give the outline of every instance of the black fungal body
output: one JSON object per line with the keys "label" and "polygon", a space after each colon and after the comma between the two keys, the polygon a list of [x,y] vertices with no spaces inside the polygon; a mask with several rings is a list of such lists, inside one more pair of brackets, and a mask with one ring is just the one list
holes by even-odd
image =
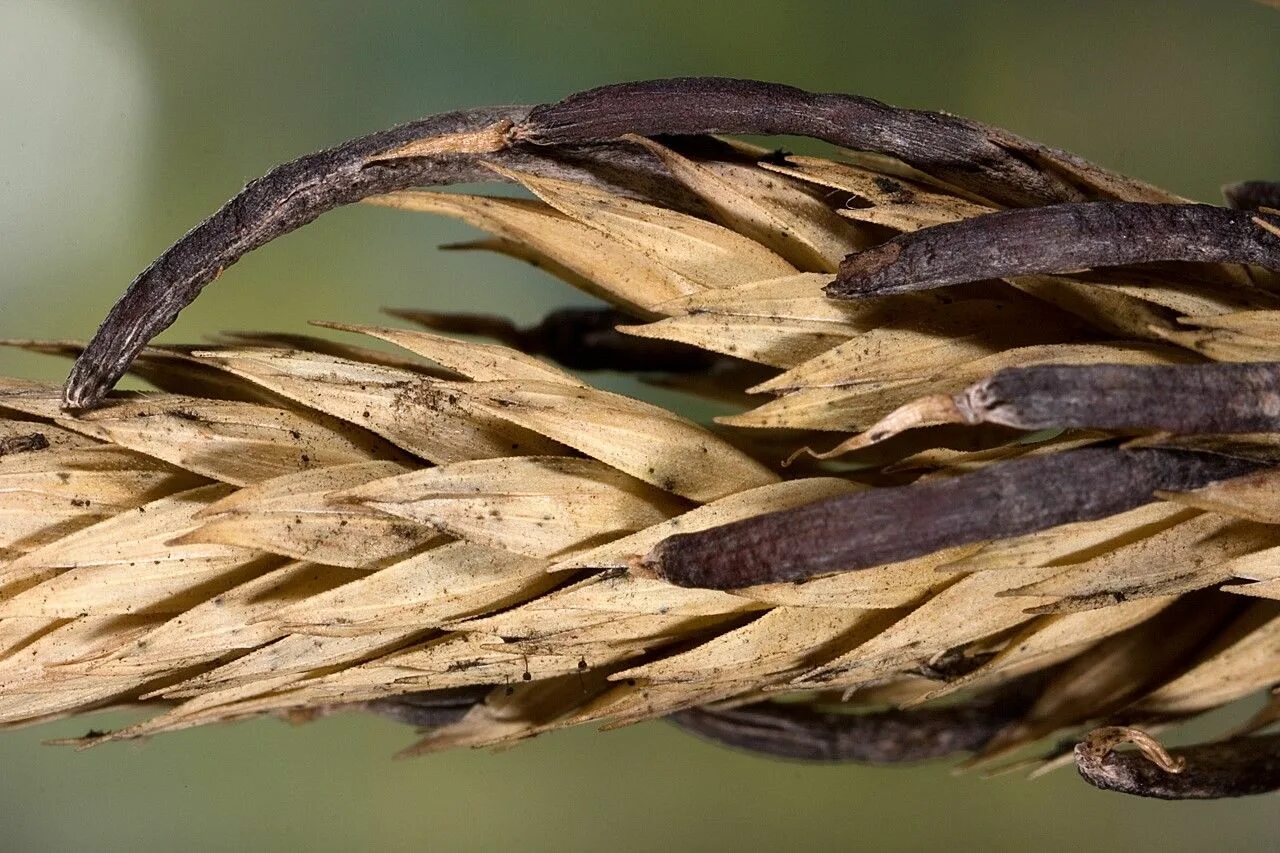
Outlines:
{"label": "black fungal body", "polygon": [[143,271],[113,308],[73,368],[64,395],[68,408],[93,407],[120,377],[144,345],[170,325],[204,287],[245,254],[314,220],[328,210],[409,185],[453,183],[483,179],[488,171],[473,157],[448,155],[385,160],[373,159],[424,137],[466,133],[498,122],[519,120],[528,113],[525,107],[505,107],[444,114],[365,136],[284,164],[254,181],[205,221],[195,227]]}
{"label": "black fungal body", "polygon": [[[100,402],[150,340],[170,325],[207,285],[249,251],[310,222],[328,210],[372,196],[416,186],[501,180],[489,165],[509,166],[538,174],[568,176],[605,184],[611,162],[655,173],[652,161],[616,140],[625,135],[728,133],[805,135],[843,146],[895,156],[975,195],[1008,204],[1042,204],[1100,198],[1164,199],[1168,196],[1140,182],[1116,175],[1070,155],[979,123],[939,113],[897,109],[870,99],[838,94],[817,94],[777,84],[719,78],[685,78],[605,86],[542,107],[508,106],[441,114],[368,135],[280,166],[255,181],[170,248],[137,277],[111,311],[73,367],[64,390],[64,405],[71,409],[88,409]],[[1073,181],[1031,163],[1048,160],[1074,173]]]}
{"label": "black fungal body", "polygon": [[974,121],[929,111],[899,109],[869,98],[840,94],[814,93],[775,83],[719,78],[682,78],[619,84],[590,90],[533,110],[527,126],[517,131],[520,138],[546,145],[602,141],[630,134],[645,136],[719,133],[804,136],[844,147],[889,155],[974,193],[1005,204],[1037,204],[1083,200],[1087,196],[1073,184],[1028,164],[1038,154],[1068,158],[1084,169],[1103,171],[1075,157]]}
{"label": "black fungal body", "polygon": [[803,704],[760,703],[729,709],[691,708],[666,717],[681,729],[717,743],[754,753],[789,759],[819,762],[852,762],[870,764],[896,764],[926,761],[979,750],[1023,712],[1034,695],[1016,684],[1013,690],[999,691],[995,696],[962,705],[889,710],[859,714],[828,712]]}
{"label": "black fungal body", "polygon": [[613,308],[565,308],[549,313],[539,323],[522,328],[501,316],[469,314],[445,314],[415,310],[393,310],[388,313],[434,330],[458,334],[483,335],[527,354],[545,356],[570,369],[589,371],[606,370],[626,372],[700,373],[716,369],[719,365],[740,363],[735,359],[685,344],[624,334],[616,327],[640,322],[637,318]]}
{"label": "black fungal body", "polygon": [[805,579],[824,574],[867,568],[917,557],[955,546],[1030,533],[1063,524],[1104,518],[1153,501],[1156,491],[1186,491],[1258,469],[1256,462],[1203,453],[1154,449],[1090,448],[1011,461],[959,476],[896,487],[871,489],[692,533],[676,534],[657,544],[645,561],[662,576],[677,585],[723,589]]}
{"label": "black fungal body", "polygon": [[1236,738],[1169,750],[1168,755],[1181,767],[1175,771],[1164,767],[1137,751],[1116,752],[1111,746],[1096,746],[1087,738],[1075,748],[1077,769],[1084,779],[1099,788],[1145,797],[1169,800],[1214,799],[1257,795],[1280,790],[1280,734]]}
{"label": "black fungal body", "polygon": [[1280,431],[1280,363],[1219,363],[1180,365],[1045,365],[1001,370],[957,396],[957,406],[968,423],[995,423],[1020,429],[1077,428],[1120,430],[1155,430],[1181,434],[1230,434]]}
{"label": "black fungal body", "polygon": [[1148,204],[1101,201],[999,211],[908,233],[844,259],[835,282],[826,287],[827,294],[840,299],[920,291],[983,280],[1029,275],[1076,272],[1084,269],[1164,261],[1253,264],[1280,271],[1280,236],[1261,226],[1252,212],[1199,204]]}
{"label": "black fungal body", "polygon": [[1236,183],[1223,188],[1224,198],[1231,207],[1244,210],[1256,210],[1263,209],[1280,210],[1280,182],[1259,181],[1255,180]]}
{"label": "black fungal body", "polygon": [[363,706],[368,710],[398,722],[414,726],[424,730],[450,725],[459,721],[475,706],[483,702],[486,695],[495,688],[489,686],[479,686],[418,692],[369,701]]}

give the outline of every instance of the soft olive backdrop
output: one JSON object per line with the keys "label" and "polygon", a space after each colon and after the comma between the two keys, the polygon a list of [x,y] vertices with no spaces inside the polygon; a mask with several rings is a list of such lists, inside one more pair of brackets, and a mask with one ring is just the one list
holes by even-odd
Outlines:
{"label": "soft olive backdrop", "polygon": [[[1206,200],[1228,179],[1280,176],[1280,12],[1242,0],[1115,2],[776,2],[384,2],[0,0],[0,337],[82,337],[140,267],[252,177],[284,159],[396,121],[464,105],[551,100],[578,88],[621,79],[708,73],[768,78],[808,87],[863,93],[898,104],[945,109],[993,122]],[[1280,833],[1280,798],[1174,806],[1097,793],[1065,771],[1043,780],[952,778],[945,767],[879,770],[766,762],[709,747],[656,723],[609,735],[577,730],[500,753],[458,753],[409,762],[388,760],[411,734],[384,720],[348,715],[297,728],[271,721],[197,731],[77,754],[39,742],[88,728],[84,720],[0,733],[0,850],[614,850],[845,849],[1122,850],[1265,849]],[[300,331],[309,317],[372,322],[381,304],[505,311],[527,321],[580,297],[551,279],[497,258],[434,251],[470,232],[448,223],[387,210],[341,210],[243,261],[211,289],[168,336],[191,340],[223,328]],[[66,365],[0,351],[0,372],[54,380]]]}

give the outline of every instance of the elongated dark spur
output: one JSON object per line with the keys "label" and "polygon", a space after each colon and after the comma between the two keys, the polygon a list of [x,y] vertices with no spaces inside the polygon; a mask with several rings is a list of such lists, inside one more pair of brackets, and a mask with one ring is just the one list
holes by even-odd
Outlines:
{"label": "elongated dark spur", "polygon": [[[869,98],[840,94],[819,94],[773,83],[719,78],[684,78],[619,84],[590,90],[533,110],[528,126],[515,131],[519,137],[543,145],[602,141],[633,133],[642,136],[715,133],[806,136],[850,149],[890,155],[972,193],[1002,204],[1042,204],[1105,197],[1152,201],[1169,199],[1167,194],[1141,182],[1112,173],[1075,156],[971,120],[935,112],[895,108]],[[1036,161],[1055,164],[1060,168],[1035,168]]]}
{"label": "elongated dark spur", "polygon": [[821,762],[852,762],[876,765],[903,764],[937,759],[979,751],[1005,727],[1025,713],[1043,685],[1043,678],[1023,679],[962,704],[910,709],[892,709],[856,714],[826,711],[801,703],[762,702],[731,708],[700,707],[683,710],[666,717],[677,727],[715,743],[753,753],[795,760]]}
{"label": "elongated dark spur", "polygon": [[64,393],[66,407],[76,409],[92,407],[107,393],[149,341],[174,322],[180,311],[196,299],[202,289],[243,255],[310,222],[330,209],[406,186],[493,179],[493,172],[482,165],[477,154],[498,152],[505,146],[504,132],[528,115],[528,107],[503,107],[444,114],[365,136],[284,164],[252,182],[214,214],[191,230],[138,275],[107,317],[71,370]]}
{"label": "elongated dark spur", "polygon": [[1222,191],[1225,199],[1231,207],[1244,210],[1254,210],[1265,209],[1280,210],[1280,182],[1250,180],[1224,186]]}
{"label": "elongated dark spur", "polygon": [[1181,434],[1224,434],[1280,431],[1280,362],[1167,365],[1046,365],[1002,370],[955,396],[956,423],[993,423],[1026,430],[1057,428],[1081,428],[1123,430],[1156,430]]}
{"label": "elongated dark spur", "polygon": [[606,370],[628,372],[703,373],[734,360],[684,344],[623,334],[615,327],[637,322],[636,318],[616,309],[566,308],[549,313],[537,324],[522,328],[504,317],[472,314],[445,314],[415,310],[392,310],[387,313],[437,331],[487,337],[528,354],[542,355],[566,367],[587,371]]}
{"label": "elongated dark spur", "polygon": [[1157,491],[1185,491],[1256,470],[1257,463],[1213,454],[1145,449],[1090,448],[1007,462],[951,478],[862,491],[695,532],[676,534],[660,542],[643,561],[647,567],[676,585],[723,589],[802,580],[818,575],[888,564],[964,544],[1025,534],[1064,524],[1102,518],[1152,502]]}
{"label": "elongated dark spur", "polygon": [[441,114],[364,136],[280,166],[255,181],[173,245],[139,275],[110,312],[74,366],[63,391],[67,409],[88,409],[101,401],[148,342],[171,324],[205,287],[243,255],[310,222],[326,211],[373,196],[416,186],[502,180],[490,164],[599,182],[608,170],[591,167],[621,162],[638,169],[654,169],[652,158],[637,146],[613,142],[624,135],[727,133],[805,135],[854,149],[889,155],[928,171],[966,192],[1004,204],[1040,204],[1101,198],[1143,201],[1173,201],[1167,193],[1085,162],[1074,156],[973,121],[932,112],[897,109],[867,98],[835,94],[816,94],[777,84],[718,78],[685,78],[604,86],[543,107],[505,106]]}
{"label": "elongated dark spur", "polygon": [[486,685],[471,687],[447,689],[404,694],[370,701],[363,704],[364,709],[392,720],[426,730],[452,724],[462,719],[473,707],[482,702],[493,687]]}
{"label": "elongated dark spur", "polygon": [[850,298],[928,290],[987,279],[1080,271],[1084,269],[1166,261],[1253,264],[1280,271],[1280,237],[1251,211],[1196,204],[1147,204],[1116,202],[1088,202],[1000,211],[901,235],[885,243],[846,258],[835,281],[825,289],[833,297]]}
{"label": "elongated dark spur", "polygon": [[[1247,736],[1167,750],[1143,731],[1122,727],[1106,727],[1092,732],[1074,748],[1077,768],[1083,779],[1102,789],[1146,797],[1169,800],[1214,799],[1258,795],[1280,790],[1280,734]],[[1135,744],[1138,750],[1121,752],[1115,748],[1125,743]]]}

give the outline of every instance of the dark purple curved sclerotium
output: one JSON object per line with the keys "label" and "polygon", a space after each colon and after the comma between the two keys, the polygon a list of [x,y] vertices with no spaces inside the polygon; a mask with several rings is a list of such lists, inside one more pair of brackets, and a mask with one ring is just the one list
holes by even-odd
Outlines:
{"label": "dark purple curved sclerotium", "polygon": [[898,764],[931,760],[980,750],[1005,727],[1020,717],[1038,692],[1039,680],[1031,679],[964,704],[858,713],[827,712],[804,704],[761,702],[729,709],[695,708],[683,710],[665,717],[681,729],[713,742],[752,753],[787,759],[818,762],[853,762],[869,764]]}
{"label": "dark purple curved sclerotium", "polygon": [[1280,362],[1173,365],[1044,365],[1003,369],[955,396],[956,406],[966,423],[993,423],[1020,429],[1079,428],[1114,430],[1149,430],[1189,435],[1280,432]]}
{"label": "dark purple curved sclerotium", "polygon": [[1200,204],[1150,204],[1098,201],[999,211],[903,234],[872,248],[851,255],[842,262],[835,281],[824,289],[833,298],[858,298],[934,289],[983,280],[1031,275],[1071,273],[1093,268],[1155,262],[1184,262],[1253,264],[1280,271],[1280,236],[1260,224],[1254,212]]}
{"label": "dark purple curved sclerotium", "polygon": [[629,134],[645,136],[713,133],[805,136],[852,149],[890,155],[951,184],[1003,204],[1020,205],[1082,200],[1091,196],[1076,183],[1063,178],[1056,169],[1035,166],[1035,160],[1067,162],[1077,169],[1142,196],[1152,192],[1151,188],[1109,172],[1069,154],[971,120],[930,111],[899,109],[869,98],[837,93],[812,93],[791,86],[747,80],[719,78],[678,78],[610,85],[573,95],[558,103],[534,108],[527,124],[516,131],[519,138],[545,145],[601,141]]}
{"label": "dark purple curved sclerotium", "polygon": [[696,532],[676,534],[660,542],[643,561],[649,569],[679,586],[730,589],[766,583],[786,582],[906,560],[959,545],[1026,534],[1064,524],[1108,517],[1153,501],[1157,491],[1186,491],[1257,470],[1258,463],[1206,453],[1159,449],[1125,449],[1091,448],[1013,460],[954,477],[861,491]]}
{"label": "dark purple curved sclerotium", "polygon": [[1280,734],[1232,738],[1228,740],[1170,749],[1166,756],[1181,767],[1176,772],[1160,765],[1139,751],[1115,751],[1113,745],[1105,738],[1086,737],[1075,749],[1077,770],[1085,780],[1099,788],[1143,797],[1173,800],[1230,798],[1263,794],[1280,790]]}
{"label": "dark purple curved sclerotium", "polygon": [[[850,147],[892,155],[967,190],[1005,204],[1037,204],[1105,197],[1147,197],[1158,192],[1067,154],[971,121],[937,113],[897,109],[857,96],[812,93],[776,84],[717,78],[686,78],[601,87],[543,107],[508,106],[442,114],[368,135],[280,166],[253,182],[141,272],[113,308],[75,364],[64,388],[64,404],[73,410],[93,407],[113,387],[145,345],[173,322],[202,289],[246,253],[311,221],[327,211],[372,196],[415,186],[501,180],[488,163],[605,184],[626,193],[609,174],[675,184],[650,153],[615,140],[625,134],[659,135],[716,132],[805,135]],[[1055,168],[1034,166],[1037,160],[1065,165],[1088,181],[1067,180]]]}
{"label": "dark purple curved sclerotium", "polygon": [[1251,180],[1228,185],[1222,188],[1223,196],[1230,207],[1245,210],[1256,210],[1264,208],[1280,211],[1280,182]]}

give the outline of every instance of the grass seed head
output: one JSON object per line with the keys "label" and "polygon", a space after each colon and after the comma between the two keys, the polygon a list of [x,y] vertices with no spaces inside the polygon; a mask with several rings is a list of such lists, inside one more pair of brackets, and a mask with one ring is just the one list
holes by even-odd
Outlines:
{"label": "grass seed head", "polygon": [[[1149,733],[1280,683],[1280,534],[1275,465],[1280,459],[1280,251],[1270,183],[1229,187],[1230,208],[1194,204],[1059,151],[971,121],[748,81],[694,79],[608,86],[549,106],[451,113],[371,135],[283,166],[251,186],[142,273],[92,343],[11,343],[79,359],[66,390],[0,379],[0,725],[16,725],[128,702],[156,709],[148,720],[82,742],[95,744],[273,713],[297,718],[348,708],[376,710],[431,729],[410,752],[504,744],[573,724],[616,726],[658,717],[740,749],[807,759],[895,762],[966,753],[975,767],[1025,749],[1045,768],[1066,756],[1043,743],[1101,726],[1074,750],[1083,776],[1102,787],[1169,798],[1232,795],[1276,788],[1274,712],[1226,742],[1167,752]],[[502,318],[397,310],[420,328],[322,325],[400,346],[401,355],[304,335],[234,335],[208,348],[148,345],[206,283],[243,254],[337,205],[358,201],[461,219],[490,235],[470,246],[531,260],[604,302],[521,330]],[[624,370],[734,407],[712,424],[593,386],[597,369]],[[766,151],[708,133],[810,134],[845,149],[825,158]],[[523,185],[526,197],[491,197],[424,190],[421,186],[484,179]],[[127,368],[157,390],[103,396]]]}

